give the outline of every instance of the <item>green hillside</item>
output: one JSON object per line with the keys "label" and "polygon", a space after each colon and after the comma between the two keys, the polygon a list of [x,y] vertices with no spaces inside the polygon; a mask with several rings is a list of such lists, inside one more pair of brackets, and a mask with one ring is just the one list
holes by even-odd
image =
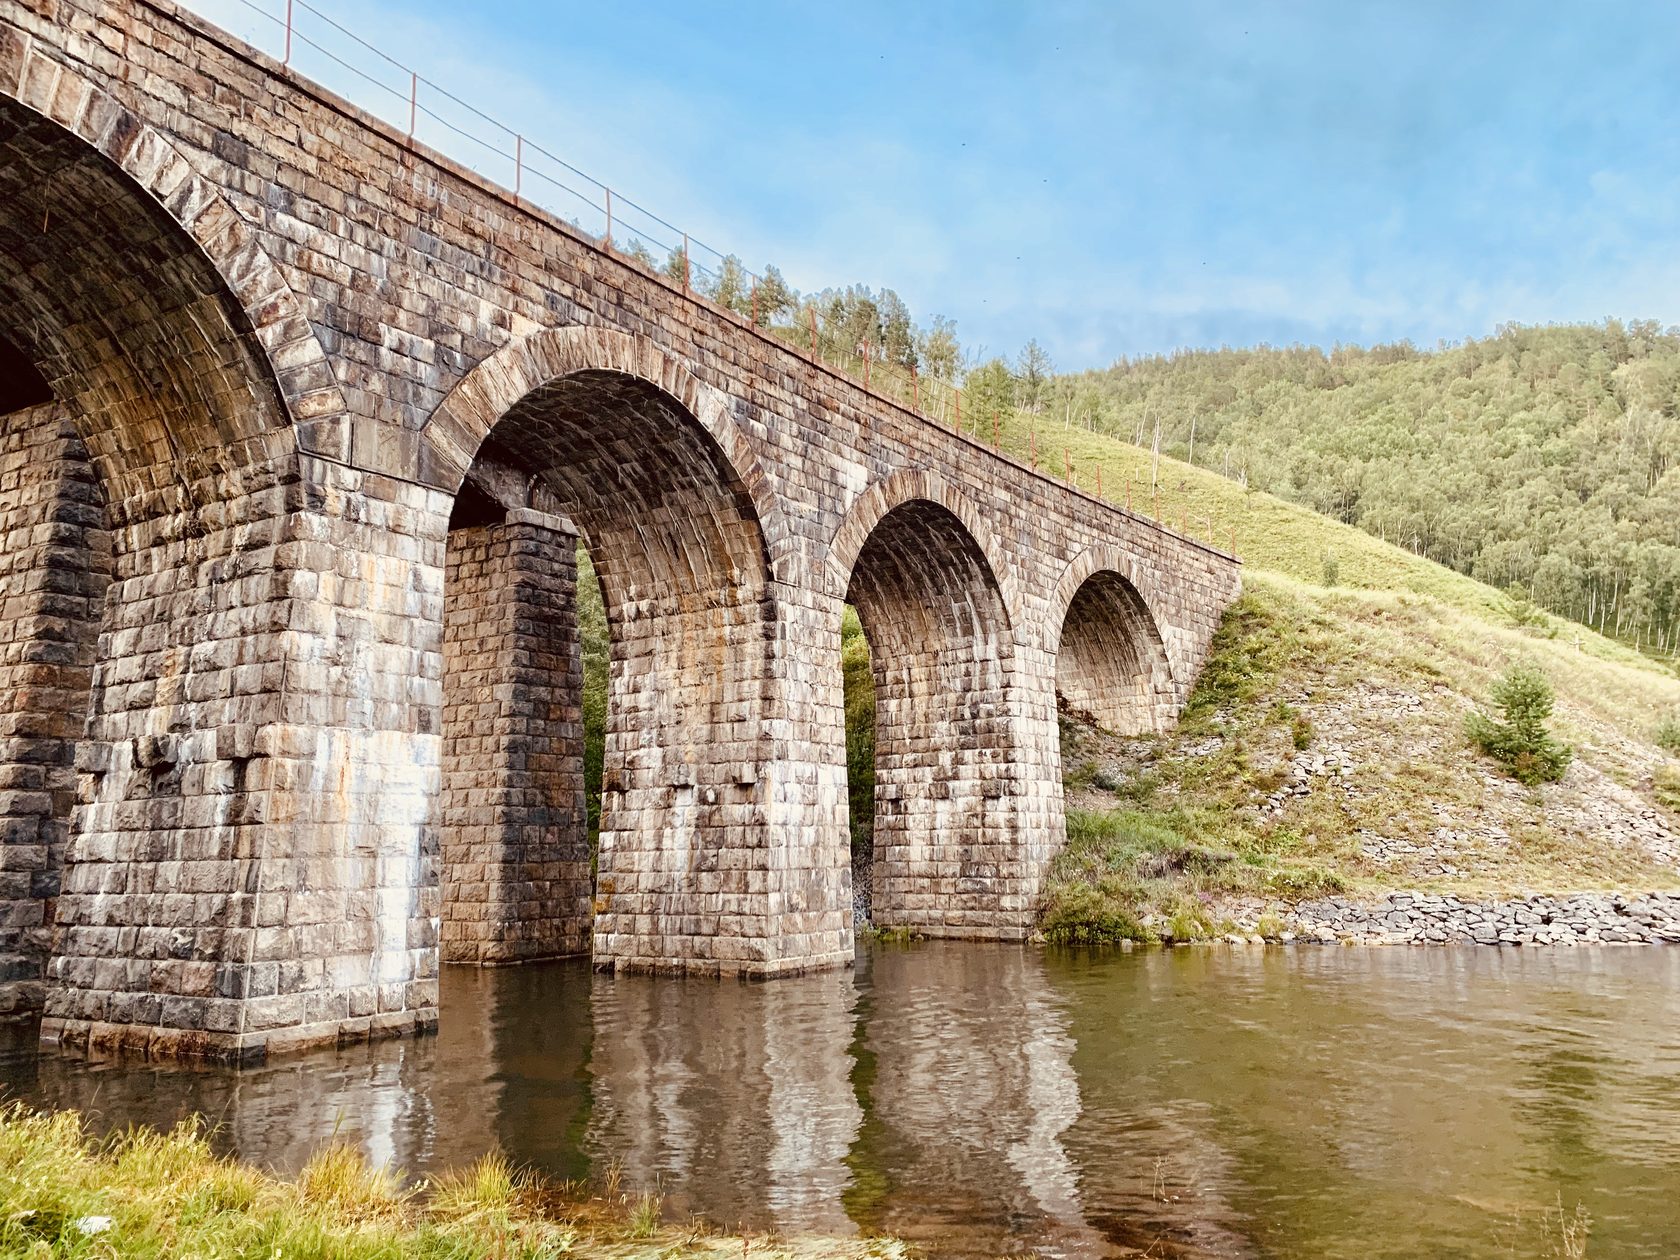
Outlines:
{"label": "green hillside", "polygon": [[1308,348],[1193,351],[1118,363],[1109,369],[1061,378],[1043,396],[1044,415],[1162,450],[1362,529],[1501,589],[1517,586],[1541,606],[1666,655],[1680,650],[1680,331],[1650,323],[1609,321],[1599,326],[1504,327],[1494,336],[1428,352],[1406,345],[1321,350]]}
{"label": "green hillside", "polygon": [[[1069,843],[1054,871],[1043,921],[1049,934],[1069,939],[1206,935],[1219,930],[1229,902],[1278,904],[1333,891],[1364,898],[1398,887],[1481,895],[1680,885],[1673,844],[1680,835],[1680,766],[1673,725],[1680,717],[1680,679],[1669,665],[1343,523],[1211,473],[1098,434],[1018,415],[1001,423],[1001,448],[1095,490],[1100,468],[1104,497],[1123,502],[1130,482],[1134,510],[1153,511],[1150,474],[1158,470],[1162,518],[1243,557],[1245,593],[1230,613],[1180,725],[1168,734],[1127,740],[1064,723],[1063,756],[1069,803]],[[1537,664],[1557,691],[1556,728],[1577,754],[1562,782],[1531,790],[1515,783],[1468,745],[1463,724],[1507,666]],[[1347,768],[1330,789],[1272,801],[1299,766],[1319,760]],[[1441,861],[1443,831],[1451,835],[1452,861]]]}
{"label": "green hillside", "polygon": [[[1233,547],[1247,567],[1315,584],[1323,583],[1327,560],[1333,560],[1338,584],[1353,589],[1412,594],[1500,622],[1520,614],[1520,601],[1479,581],[1305,507],[1250,488],[1214,472],[1162,456],[1157,463],[1151,452],[1119,439],[1016,412],[1000,421],[1001,450],[1027,462],[1035,455],[1041,471],[1065,477],[1070,463],[1075,486],[1095,494],[1100,477],[1103,498],[1124,505],[1129,487],[1133,510],[1147,517],[1157,509],[1151,482],[1153,472],[1159,487],[1160,518],[1170,527],[1225,550]],[[1559,617],[1542,617],[1548,633],[1594,657],[1650,667],[1652,674],[1673,673],[1632,648]]]}

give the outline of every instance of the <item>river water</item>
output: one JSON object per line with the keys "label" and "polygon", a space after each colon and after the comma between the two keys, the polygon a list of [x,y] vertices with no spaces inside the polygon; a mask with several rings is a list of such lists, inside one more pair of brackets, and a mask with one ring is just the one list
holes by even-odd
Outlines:
{"label": "river water", "polygon": [[223,1149],[285,1171],[336,1132],[415,1176],[465,1162],[492,1147],[557,1176],[595,1175],[617,1160],[627,1187],[658,1186],[670,1216],[698,1213],[723,1226],[790,1232],[898,1234],[928,1253],[1260,1257],[1503,1257],[1563,1254],[1560,1215],[1591,1217],[1587,1253],[1595,1258],[1680,1256],[1680,949],[1210,948],[1083,954],[1006,946],[932,944],[860,950],[855,971],[759,984],[595,975],[585,963],[445,972],[438,1037],[321,1052],[244,1072],[37,1056],[31,1029],[10,1029],[0,1047],[0,1077],[11,1094],[41,1106],[82,1108],[102,1127],[207,1114]]}

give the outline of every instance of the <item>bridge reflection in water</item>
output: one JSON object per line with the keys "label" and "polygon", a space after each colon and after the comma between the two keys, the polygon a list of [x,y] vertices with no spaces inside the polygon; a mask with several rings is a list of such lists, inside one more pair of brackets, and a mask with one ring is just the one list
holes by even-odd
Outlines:
{"label": "bridge reflection in water", "polygon": [[1544,1254],[1549,1207],[1583,1205],[1592,1216],[1594,1253],[1660,1258],[1680,1253],[1680,1138],[1672,1098],[1680,1070],[1680,950],[1583,952],[1186,950],[1084,958],[1020,946],[937,945],[864,950],[855,969],[766,984],[596,974],[580,963],[446,971],[440,1036],[319,1053],[245,1072],[38,1056],[31,1029],[5,1032],[0,1085],[35,1105],[83,1108],[100,1128],[207,1115],[219,1147],[287,1171],[336,1133],[415,1176],[463,1163],[492,1147],[558,1177],[588,1177],[619,1165],[626,1193],[658,1191],[668,1212],[758,1231],[894,1234],[938,1255],[1369,1256]]}

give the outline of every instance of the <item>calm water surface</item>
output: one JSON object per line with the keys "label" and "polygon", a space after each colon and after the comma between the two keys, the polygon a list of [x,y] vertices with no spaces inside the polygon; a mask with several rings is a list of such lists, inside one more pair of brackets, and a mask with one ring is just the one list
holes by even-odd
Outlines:
{"label": "calm water surface", "polygon": [[13,1094],[43,1106],[84,1108],[102,1125],[167,1124],[196,1110],[212,1117],[225,1150],[289,1171],[335,1131],[415,1175],[462,1163],[493,1147],[556,1175],[579,1177],[619,1160],[629,1185],[659,1186],[670,1214],[701,1213],[720,1225],[799,1232],[900,1234],[932,1253],[1258,1257],[1497,1257],[1550,1255],[1557,1204],[1591,1213],[1593,1258],[1680,1256],[1680,950],[1303,949],[1154,951],[1094,956],[999,946],[930,945],[862,951],[855,972],[760,984],[598,976],[579,964],[445,973],[438,1037],[322,1053],[247,1072],[37,1058],[30,1030],[12,1030],[0,1051],[0,1077]]}

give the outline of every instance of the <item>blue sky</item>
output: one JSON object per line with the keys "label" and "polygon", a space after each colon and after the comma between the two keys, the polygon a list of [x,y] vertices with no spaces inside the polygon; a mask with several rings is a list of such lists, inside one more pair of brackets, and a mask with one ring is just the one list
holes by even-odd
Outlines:
{"label": "blue sky", "polygon": [[[767,3],[463,3],[313,0],[316,7],[663,217],[756,266],[775,261],[798,288],[853,282],[896,288],[919,316],[947,315],[968,348],[1011,354],[1035,335],[1064,369],[1183,346],[1458,339],[1500,324],[1622,317],[1680,321],[1680,5],[1343,3]],[[191,7],[272,50],[276,34],[235,0],[191,0]],[[343,78],[328,83],[388,117],[403,110],[376,90]],[[252,0],[279,13],[285,0]]]}

